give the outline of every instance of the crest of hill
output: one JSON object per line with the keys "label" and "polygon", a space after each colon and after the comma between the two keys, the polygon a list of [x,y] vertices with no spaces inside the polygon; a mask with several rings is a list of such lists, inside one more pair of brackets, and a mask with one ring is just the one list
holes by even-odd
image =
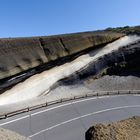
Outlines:
{"label": "crest of hill", "polygon": [[140,26],[135,26],[131,27],[129,26],[124,26],[126,27],[111,28],[107,28],[106,31],[109,31],[121,33],[128,35],[140,35]]}

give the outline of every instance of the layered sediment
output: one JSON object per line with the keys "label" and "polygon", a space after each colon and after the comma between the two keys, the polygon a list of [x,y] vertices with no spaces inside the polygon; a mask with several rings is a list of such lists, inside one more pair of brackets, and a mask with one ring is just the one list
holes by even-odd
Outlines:
{"label": "layered sediment", "polygon": [[78,53],[86,49],[97,46],[99,45],[108,43],[117,39],[122,36],[122,34],[116,33],[101,33],[97,34],[87,33],[80,33],[82,34],[78,34],[63,36],[42,37],[26,38],[18,38],[0,39],[0,79],[3,79],[9,77],[38,66],[56,60],[60,58]]}
{"label": "layered sediment", "polygon": [[[130,76],[128,75],[140,77],[140,69],[139,65],[140,61],[139,54],[140,56],[140,41],[139,41],[132,44],[126,45],[115,50],[115,49],[111,52],[100,57],[95,61],[91,61],[85,68],[81,69],[75,73],[68,77],[60,81],[61,84],[67,85],[75,83],[75,80],[76,82],[78,78],[80,80],[84,79],[92,81],[96,79],[98,79],[106,75],[110,75],[110,76],[114,75],[123,76]],[[89,54],[92,56],[92,53]]]}
{"label": "layered sediment", "polygon": [[[134,59],[136,55],[135,52],[139,52],[137,48],[139,48],[139,43],[140,37],[134,36],[126,36],[113,42],[108,44],[102,48],[99,48],[95,50],[90,51],[90,52],[80,56],[72,61],[68,63],[58,66],[55,67],[35,75],[29,78],[23,82],[17,85],[3,93],[0,97],[0,103],[1,105],[24,101],[35,98],[39,98],[41,96],[46,96],[54,89],[60,86],[61,85],[75,85],[80,83],[78,82],[82,82],[86,78],[100,74],[105,68],[107,68],[115,63],[120,63],[124,61],[124,56],[127,58],[126,56],[130,56],[134,54]],[[124,51],[120,51],[121,48]],[[132,57],[130,57],[132,61],[133,61]],[[125,59],[125,60],[130,61],[126,59]],[[129,51],[126,50],[128,49]]]}
{"label": "layered sediment", "polygon": [[[131,74],[132,71],[136,74],[132,68],[135,66],[137,66],[140,61],[139,57],[140,50],[139,48],[140,42],[135,42],[135,38],[137,40],[140,38],[137,36],[127,36],[123,38],[126,32],[120,32],[112,30],[90,32],[71,34],[53,36],[43,37],[18,38],[0,39],[0,54],[1,52],[0,59],[0,93],[3,93],[14,85],[26,79],[31,76],[42,72],[54,67],[62,65],[68,62],[73,63],[76,58],[80,58],[84,54],[86,59],[80,60],[86,63],[85,61],[92,61],[88,63],[83,68],[78,69],[67,77],[66,74],[56,81],[56,83],[51,87],[53,88],[57,87],[55,85],[59,86],[61,84],[72,84],[82,79],[90,77],[94,79],[106,75],[112,75],[116,73],[121,75],[123,73],[127,74],[129,69]],[[107,50],[112,51],[105,54],[106,50],[106,45],[112,42],[115,43],[120,37],[124,41],[119,41],[122,43],[120,48],[114,49],[120,44],[112,44]],[[131,44],[127,45],[127,41],[134,42]],[[137,72],[139,75],[139,68]],[[86,58],[87,55],[89,58]]]}
{"label": "layered sediment", "polygon": [[50,68],[54,66],[62,64],[68,61],[72,60],[82,54],[85,53],[91,49],[95,49],[115,40],[125,35],[121,33],[115,33],[110,31],[106,32],[102,31],[97,31],[99,32],[89,32],[73,34],[62,35],[45,37],[40,37],[18,38],[14,38],[0,39],[0,90],[3,90],[5,88],[15,84],[27,78],[32,75]]}

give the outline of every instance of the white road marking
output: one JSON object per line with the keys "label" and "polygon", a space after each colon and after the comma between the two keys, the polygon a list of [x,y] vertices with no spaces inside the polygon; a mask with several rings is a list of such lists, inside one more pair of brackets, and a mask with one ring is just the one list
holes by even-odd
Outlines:
{"label": "white road marking", "polygon": [[57,106],[50,108],[40,111],[36,112],[32,114],[27,115],[16,119],[14,119],[10,121],[5,122],[0,124],[0,126],[3,126],[11,123],[25,119],[29,117],[37,115],[42,113],[56,109],[67,106],[69,105],[78,103],[87,101],[94,100],[100,98],[105,98],[114,97],[127,96],[125,95],[119,95],[117,96],[106,96],[96,97],[88,98],[76,101],[73,101],[69,103],[67,103]]}
{"label": "white road marking", "polygon": [[77,103],[91,100],[95,99],[99,99],[96,97],[91,97],[93,98],[83,99],[78,101],[74,101],[69,103],[67,103],[57,106],[50,108],[40,111],[36,112],[32,114],[27,115],[13,120],[5,122],[6,123],[1,123],[0,126],[1,126],[15,122],[29,117],[32,116],[34,116],[42,113],[56,109],[67,106],[72,104],[76,104]]}
{"label": "white road marking", "polygon": [[66,121],[60,123],[50,127],[42,130],[34,134],[29,136],[29,138],[31,138],[39,134],[44,132],[55,128],[62,125],[69,123],[73,121],[79,120],[79,119],[87,117],[93,115],[103,113],[109,111],[122,109],[127,108],[135,108],[140,107],[140,105],[135,105],[133,106],[124,106],[112,108],[107,109],[98,111],[96,112],[94,112],[80,116]]}
{"label": "white road marking", "polygon": [[[81,102],[92,100],[99,99],[96,97],[91,97],[93,98],[88,98],[76,101],[73,101],[69,103],[67,103],[57,106],[50,108],[40,111],[36,112],[30,115],[33,116],[34,116],[48,111],[56,109],[67,106],[73,104],[75,104]],[[105,96],[105,98],[106,98],[106,97]]]}
{"label": "white road marking", "polygon": [[119,95],[115,96],[116,95],[112,96],[101,96],[89,98],[81,99],[77,101],[73,101],[69,103],[67,103],[57,106],[50,108],[40,111],[36,112],[30,115],[33,116],[34,116],[48,111],[56,109],[67,106],[73,104],[79,103],[92,100],[103,98],[107,98],[112,97],[110,98],[114,97],[112,98],[116,97],[125,96],[127,95]]}
{"label": "white road marking", "polygon": [[9,121],[5,122],[0,124],[0,126],[3,126],[17,121],[28,118],[29,117],[31,116],[29,115],[27,115],[22,117]]}

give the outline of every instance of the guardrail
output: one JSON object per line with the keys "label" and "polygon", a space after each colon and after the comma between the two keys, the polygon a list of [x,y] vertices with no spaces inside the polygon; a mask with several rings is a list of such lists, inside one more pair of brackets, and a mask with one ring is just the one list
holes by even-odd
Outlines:
{"label": "guardrail", "polygon": [[140,90],[120,90],[118,91],[107,91],[91,92],[85,93],[84,95],[82,94],[83,95],[72,96],[67,98],[63,98],[56,100],[48,102],[47,102],[33,106],[24,108],[19,110],[14,111],[4,114],[0,115],[0,119],[5,119],[12,116],[27,112],[37,109],[44,107],[45,107],[55,104],[64,102],[77,99],[89,97],[95,97],[93,96],[97,97],[102,96],[117,95],[121,95],[134,94],[140,94]]}

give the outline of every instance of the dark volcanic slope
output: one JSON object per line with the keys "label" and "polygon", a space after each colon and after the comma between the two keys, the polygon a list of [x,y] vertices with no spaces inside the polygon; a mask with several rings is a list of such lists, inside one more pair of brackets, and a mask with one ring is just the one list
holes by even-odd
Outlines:
{"label": "dark volcanic slope", "polygon": [[80,70],[74,74],[67,78],[61,80],[60,83],[67,85],[75,84],[76,81],[83,79],[97,79],[105,75],[113,75],[126,76],[131,75],[135,76],[140,77],[140,65],[139,67],[140,61],[140,42],[136,42],[136,43],[126,46],[119,48],[119,49],[112,52],[99,58],[97,61],[89,63],[85,68]]}

